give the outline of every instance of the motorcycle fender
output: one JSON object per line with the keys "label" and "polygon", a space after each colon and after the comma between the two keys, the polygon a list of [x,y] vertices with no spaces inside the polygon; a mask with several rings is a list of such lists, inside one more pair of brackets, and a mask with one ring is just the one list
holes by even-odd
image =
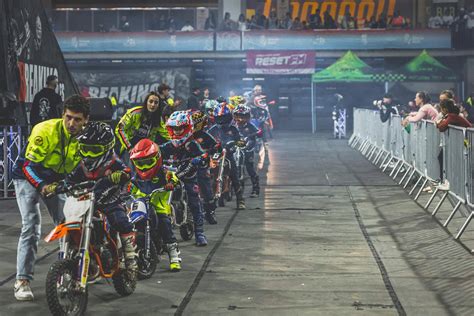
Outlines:
{"label": "motorcycle fender", "polygon": [[81,249],[81,257],[80,264],[81,280],[80,285],[82,288],[86,288],[87,284],[88,275],[88,271],[90,262],[90,257],[88,249]]}
{"label": "motorcycle fender", "polygon": [[50,242],[61,238],[67,235],[69,231],[74,231],[81,230],[81,222],[68,222],[59,225],[54,228],[44,239],[46,242]]}

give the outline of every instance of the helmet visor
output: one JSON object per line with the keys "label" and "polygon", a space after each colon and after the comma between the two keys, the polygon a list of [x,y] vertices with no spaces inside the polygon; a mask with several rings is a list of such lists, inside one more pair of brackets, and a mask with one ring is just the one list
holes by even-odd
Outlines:
{"label": "helmet visor", "polygon": [[95,158],[105,154],[106,152],[112,148],[113,144],[114,143],[112,143],[108,145],[93,144],[87,144],[79,143],[78,148],[79,146],[79,151],[82,156],[85,157]]}
{"label": "helmet visor", "polygon": [[152,168],[157,164],[158,158],[157,156],[153,156],[155,157],[151,157],[136,159],[132,159],[132,161],[134,165],[137,169],[142,171],[147,170]]}

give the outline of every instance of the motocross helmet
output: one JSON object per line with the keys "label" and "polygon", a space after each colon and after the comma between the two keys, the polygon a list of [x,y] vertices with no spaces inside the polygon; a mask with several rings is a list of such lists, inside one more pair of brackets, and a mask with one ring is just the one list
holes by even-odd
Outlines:
{"label": "motocross helmet", "polygon": [[201,111],[195,111],[191,113],[191,116],[193,124],[193,130],[194,132],[199,131],[204,129],[204,128],[207,124],[207,117],[205,113]]}
{"label": "motocross helmet", "polygon": [[266,98],[264,95],[259,95],[254,98],[254,104],[255,106],[266,110],[267,109],[267,105]]}
{"label": "motocross helmet", "polygon": [[213,114],[215,121],[216,124],[221,125],[228,125],[232,122],[233,116],[232,117],[232,112],[226,103],[220,103],[219,106],[214,109],[214,113]]}
{"label": "motocross helmet", "polygon": [[151,180],[153,177],[162,166],[162,156],[158,145],[149,139],[144,138],[140,140],[133,148],[130,152],[130,159],[135,168],[137,175],[143,180]]}
{"label": "motocross helmet", "polygon": [[230,104],[235,108],[239,106],[240,105],[244,104],[246,101],[244,97],[239,95],[237,95],[230,98],[229,103]]}
{"label": "motocross helmet", "polygon": [[248,106],[244,105],[239,105],[239,106],[235,108],[233,112],[233,116],[235,121],[238,125],[242,125],[250,121],[251,115],[251,110]]}
{"label": "motocross helmet", "polygon": [[172,113],[167,122],[166,125],[172,143],[176,148],[184,144],[192,137],[193,131],[193,124],[190,112],[188,111],[177,111]]}
{"label": "motocross helmet", "polygon": [[113,148],[115,144],[115,137],[110,126],[103,122],[90,122],[77,137],[78,143],[78,148],[79,154],[83,157],[82,161],[87,171],[91,172],[97,169],[112,158],[113,154]]}
{"label": "motocross helmet", "polygon": [[213,115],[214,109],[220,104],[215,100],[208,100],[204,105],[204,109],[206,114],[210,117],[214,116]]}

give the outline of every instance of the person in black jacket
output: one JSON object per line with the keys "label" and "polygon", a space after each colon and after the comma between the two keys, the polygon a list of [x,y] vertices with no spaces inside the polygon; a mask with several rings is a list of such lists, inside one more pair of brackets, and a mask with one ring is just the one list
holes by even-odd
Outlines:
{"label": "person in black jacket", "polygon": [[61,118],[59,107],[62,103],[62,99],[60,95],[55,92],[58,84],[58,77],[54,75],[47,76],[46,87],[37,93],[34,97],[30,114],[30,123],[33,127],[38,123],[43,121],[55,118]]}
{"label": "person in black jacket", "polygon": [[187,105],[187,109],[190,110],[195,111],[200,110],[200,89],[196,87],[195,86],[191,95],[188,99]]}
{"label": "person in black jacket", "polygon": [[386,122],[391,116],[393,114],[399,114],[398,111],[397,107],[393,104],[393,99],[392,95],[388,94],[385,94],[382,101],[374,101],[374,105],[378,107],[380,112],[380,118],[382,122]]}

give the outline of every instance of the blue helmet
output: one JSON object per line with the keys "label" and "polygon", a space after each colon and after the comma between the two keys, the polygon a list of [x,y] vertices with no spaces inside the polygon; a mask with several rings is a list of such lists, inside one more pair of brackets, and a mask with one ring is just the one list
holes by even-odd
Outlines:
{"label": "blue helmet", "polygon": [[227,125],[231,123],[233,118],[231,109],[228,107],[226,103],[222,102],[215,108],[213,114],[215,121],[216,124],[221,125]]}

